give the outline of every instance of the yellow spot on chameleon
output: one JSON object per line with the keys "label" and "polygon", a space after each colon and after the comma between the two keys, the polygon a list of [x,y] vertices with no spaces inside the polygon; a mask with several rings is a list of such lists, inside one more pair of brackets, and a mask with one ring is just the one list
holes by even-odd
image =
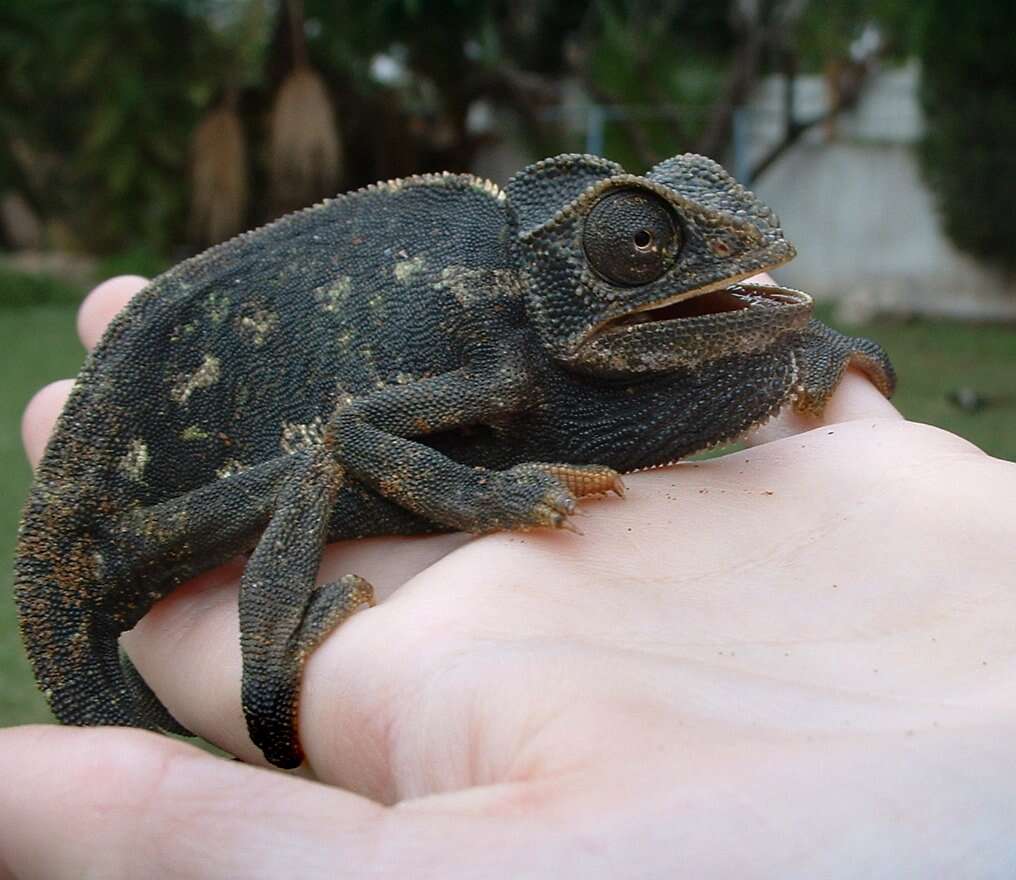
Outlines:
{"label": "yellow spot on chameleon", "polygon": [[334,312],[340,309],[353,288],[352,281],[349,276],[341,275],[328,285],[323,285],[313,290],[312,294],[322,309],[327,312]]}
{"label": "yellow spot on chameleon", "polygon": [[219,478],[225,478],[242,472],[250,467],[234,458],[226,461],[217,469],[216,474]]}
{"label": "yellow spot on chameleon", "polygon": [[412,277],[420,272],[425,266],[425,262],[422,256],[417,256],[410,259],[402,260],[396,263],[393,270],[394,276],[399,283],[407,283]]}
{"label": "yellow spot on chameleon", "polygon": [[177,343],[184,340],[188,337],[194,334],[197,329],[195,323],[189,323],[175,328],[170,337],[170,342]]}
{"label": "yellow spot on chameleon", "polygon": [[133,481],[140,482],[143,478],[145,468],[149,460],[149,451],[147,445],[141,439],[133,439],[127,451],[118,462],[119,471]]}
{"label": "yellow spot on chameleon", "polygon": [[241,317],[239,324],[242,331],[251,335],[253,343],[257,348],[263,345],[266,339],[278,326],[279,319],[277,314],[266,309],[259,309],[254,315]]}
{"label": "yellow spot on chameleon", "polygon": [[216,383],[221,375],[221,366],[218,358],[206,353],[202,365],[191,375],[182,374],[177,377],[170,394],[175,401],[181,404],[186,404],[192,394],[199,389],[208,387]]}
{"label": "yellow spot on chameleon", "polygon": [[324,422],[320,416],[316,416],[311,422],[304,424],[292,422],[284,422],[282,435],[280,439],[280,446],[285,453],[290,454],[321,445],[324,438]]}
{"label": "yellow spot on chameleon", "polygon": [[184,429],[180,435],[180,439],[184,441],[194,441],[208,439],[210,434],[197,425],[191,425]]}
{"label": "yellow spot on chameleon", "polygon": [[220,324],[228,317],[229,311],[229,299],[226,294],[218,292],[213,292],[206,298],[206,309],[209,320],[213,324]]}

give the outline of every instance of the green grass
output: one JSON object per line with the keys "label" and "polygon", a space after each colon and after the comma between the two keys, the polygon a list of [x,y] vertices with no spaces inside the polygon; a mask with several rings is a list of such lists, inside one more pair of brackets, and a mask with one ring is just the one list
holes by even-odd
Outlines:
{"label": "green grass", "polygon": [[0,262],[0,308],[28,307],[53,304],[74,305],[81,301],[83,291],[81,287],[50,275],[22,272]]}
{"label": "green grass", "polygon": [[[860,326],[841,325],[837,328],[852,334],[869,336],[879,341],[889,353],[901,379],[893,402],[908,419],[938,426],[965,437],[993,456],[1016,461],[1016,325],[988,325],[936,320],[915,319],[905,322],[883,320]],[[963,411],[949,400],[949,393],[961,388],[970,388],[986,399],[984,408],[974,413]]]}
{"label": "green grass", "polygon": [[[902,379],[896,403],[908,418],[935,424],[961,434],[994,455],[1016,461],[1016,327],[978,326],[941,321],[919,321],[904,323],[883,322],[843,329],[877,338],[891,354]],[[36,388],[51,380],[74,374],[83,356],[74,331],[74,307],[66,304],[0,309],[0,497],[4,502],[0,507],[0,726],[46,719],[49,715],[31,680],[20,644],[10,592],[10,570],[18,514],[31,479],[21,448],[19,430],[21,410]],[[964,413],[946,400],[948,391],[968,386],[993,401],[978,414]]]}

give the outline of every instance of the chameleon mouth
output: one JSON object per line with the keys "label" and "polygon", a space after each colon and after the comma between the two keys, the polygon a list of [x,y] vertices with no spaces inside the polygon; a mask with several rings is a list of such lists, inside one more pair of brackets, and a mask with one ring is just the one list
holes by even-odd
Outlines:
{"label": "chameleon mouth", "polygon": [[802,330],[811,318],[813,301],[808,294],[793,289],[749,282],[733,283],[729,279],[705,289],[682,294],[641,308],[606,322],[576,351],[573,362],[579,369],[617,376],[695,368],[731,356],[748,354],[767,349],[787,334]]}
{"label": "chameleon mouth", "polygon": [[768,310],[806,306],[810,307],[812,300],[807,294],[793,289],[761,284],[731,284],[724,282],[724,286],[682,294],[677,297],[644,307],[610,321],[602,327],[597,335],[643,324],[680,321],[746,310]]}

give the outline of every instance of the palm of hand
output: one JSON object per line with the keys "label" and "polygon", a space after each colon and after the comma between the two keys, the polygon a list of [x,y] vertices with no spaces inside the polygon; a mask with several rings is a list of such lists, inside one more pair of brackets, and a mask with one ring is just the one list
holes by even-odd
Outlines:
{"label": "palm of hand", "polygon": [[[783,438],[721,459],[631,476],[628,500],[589,502],[582,536],[542,533],[371,540],[329,548],[322,579],[356,571],[390,594],[382,604],[349,620],[308,662],[301,712],[302,740],[316,778],[399,808],[391,815],[345,793],[233,765],[193,771],[195,794],[241,773],[216,803],[253,787],[332,820],[323,839],[314,820],[287,831],[320,854],[365,848],[352,829],[384,827],[388,847],[371,865],[391,864],[416,877],[449,845],[457,853],[435,873],[476,877],[482,865],[497,865],[499,877],[543,867],[615,876],[665,876],[677,863],[743,873],[751,866],[850,866],[849,854],[926,858],[931,818],[920,810],[928,773],[962,773],[984,798],[1015,783],[994,773],[997,727],[1011,722],[1016,702],[1006,689],[1014,664],[1016,597],[1004,589],[1015,550],[1001,501],[1016,495],[1016,467],[988,458],[953,435],[905,422],[859,377],[848,377],[821,426],[781,423]],[[253,763],[260,755],[246,739],[240,707],[236,611],[237,567],[212,573],[159,605],[126,641],[138,666],[182,722]],[[177,754],[181,746],[130,732],[102,732],[154,755]],[[905,809],[915,818],[879,843],[880,812]],[[945,792],[932,813],[940,820],[969,795],[968,786]],[[43,397],[27,420],[30,448],[48,425]],[[267,815],[244,831],[255,836],[277,821]],[[85,337],[102,321],[85,311]],[[90,303],[95,316],[115,296]],[[734,833],[744,845],[729,851]]]}

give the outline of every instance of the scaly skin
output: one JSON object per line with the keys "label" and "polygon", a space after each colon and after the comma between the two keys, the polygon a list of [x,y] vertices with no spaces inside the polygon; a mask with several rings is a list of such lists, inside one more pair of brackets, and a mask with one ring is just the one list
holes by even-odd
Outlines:
{"label": "scaly skin", "polygon": [[326,634],[373,597],[369,584],[352,574],[320,587],[314,583],[323,544],[339,538],[458,529],[474,532],[567,525],[578,495],[621,489],[617,473],[664,463],[743,434],[791,402],[804,411],[820,411],[851,361],[864,369],[887,395],[895,382],[887,358],[873,342],[846,338],[811,319],[811,298],[794,291],[735,283],[793,257],[775,216],[708,159],[678,156],[637,177],[596,156],[561,156],[523,169],[503,190],[470,176],[434,175],[377,185],[295,214],[195,257],[154,280],[115,321],[83,369],[37,474],[20,531],[15,591],[29,657],[58,719],[72,724],[117,724],[183,730],[118,652],[117,639],[161,597],[186,580],[241,553],[251,553],[240,592],[244,708],[251,737],[273,764],[295,767],[302,759],[295,723],[302,663]]}

